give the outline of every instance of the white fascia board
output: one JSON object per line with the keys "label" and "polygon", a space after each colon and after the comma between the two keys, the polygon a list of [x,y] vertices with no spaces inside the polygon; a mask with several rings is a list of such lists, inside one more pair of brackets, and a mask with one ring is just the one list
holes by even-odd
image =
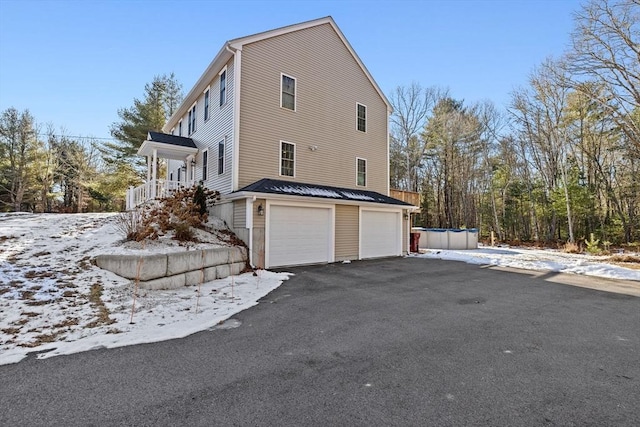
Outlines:
{"label": "white fascia board", "polygon": [[137,152],[138,155],[145,156],[150,155],[154,149],[163,152],[171,152],[182,155],[186,156],[191,155],[196,155],[199,150],[197,148],[185,147],[163,143],[161,142],[145,140],[140,147]]}
{"label": "white fascia board", "polygon": [[227,63],[233,54],[227,50],[228,43],[225,43],[201,76],[185,97],[175,113],[171,116],[162,129],[163,133],[167,133],[167,129],[171,130],[171,127],[176,125],[179,120],[188,110],[187,106],[192,106],[210,83],[218,74],[218,73]]}

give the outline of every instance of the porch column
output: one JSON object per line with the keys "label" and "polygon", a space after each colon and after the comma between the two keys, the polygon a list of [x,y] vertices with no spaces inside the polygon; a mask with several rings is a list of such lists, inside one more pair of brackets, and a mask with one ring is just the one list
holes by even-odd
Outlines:
{"label": "porch column", "polygon": [[152,156],[152,165],[151,169],[152,173],[152,183],[153,183],[151,191],[151,199],[155,199],[157,195],[157,149],[153,149]]}
{"label": "porch column", "polygon": [[192,175],[192,170],[191,161],[192,157],[188,156],[186,159],[186,180],[185,180],[188,186],[190,186],[193,184]]}
{"label": "porch column", "polygon": [[149,183],[151,179],[151,156],[147,156],[147,183]]}

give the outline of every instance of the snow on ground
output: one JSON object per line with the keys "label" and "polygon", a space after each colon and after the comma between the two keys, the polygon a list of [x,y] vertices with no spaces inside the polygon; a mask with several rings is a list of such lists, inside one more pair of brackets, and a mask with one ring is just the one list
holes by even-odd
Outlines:
{"label": "snow on ground", "polygon": [[[95,266],[91,261],[99,254],[120,254],[153,253],[226,245],[223,235],[200,234],[199,238],[207,242],[182,246],[166,236],[153,243],[122,243],[122,234],[117,227],[118,214],[45,214],[11,213],[0,215],[0,365],[19,361],[33,351],[41,358],[105,347],[109,348],[183,337],[196,332],[216,327],[236,313],[250,307],[289,277],[287,273],[275,273],[262,270],[238,276],[172,291],[152,291],[138,290],[134,300],[134,283]],[[539,270],[545,270],[640,281],[640,271],[606,263],[604,257],[566,254],[559,251],[485,247],[471,251],[429,250],[420,257]]]}
{"label": "snow on ground", "polygon": [[512,247],[482,247],[474,250],[453,250],[427,249],[420,257],[447,260],[463,261],[471,264],[488,265],[533,270],[568,273],[607,278],[640,281],[640,270],[624,267],[607,262],[608,256],[596,256],[580,254],[571,254],[549,249],[536,249]]}
{"label": "snow on ground", "polygon": [[37,352],[40,358],[104,347],[108,348],[178,338],[214,327],[234,314],[252,306],[288,278],[288,274],[261,271],[209,282],[202,285],[169,291],[154,291],[138,290],[134,303],[134,283],[93,265],[91,261],[97,255],[107,253],[147,253],[186,250],[225,245],[224,241],[199,235],[209,242],[182,246],[167,238],[144,244],[122,242],[122,234],[116,228],[117,214],[13,214],[0,214],[0,365],[20,361],[30,352]]}

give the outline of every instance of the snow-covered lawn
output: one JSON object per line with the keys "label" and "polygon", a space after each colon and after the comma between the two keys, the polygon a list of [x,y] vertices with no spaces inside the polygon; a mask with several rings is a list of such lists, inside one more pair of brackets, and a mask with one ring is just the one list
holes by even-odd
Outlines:
{"label": "snow-covered lawn", "polygon": [[[206,283],[201,286],[169,291],[138,291],[134,301],[134,283],[95,266],[91,261],[97,254],[152,253],[180,250],[191,250],[206,246],[202,243],[184,247],[169,239],[143,244],[122,243],[122,235],[115,227],[117,214],[0,214],[0,364],[14,363],[24,358],[30,352],[37,352],[40,358],[104,347],[108,348],[182,337],[214,327],[238,312],[252,306],[288,278],[289,274],[260,271]],[[519,268],[556,271],[640,281],[640,271],[606,263],[605,258],[566,254],[556,251],[509,248],[482,248],[470,251],[431,250],[418,256]],[[208,245],[226,245],[224,241],[210,235],[199,235]]]}
{"label": "snow-covered lawn", "polygon": [[[204,245],[178,246],[174,240],[164,240],[142,246],[138,244],[122,244],[122,234],[115,228],[116,214],[22,214],[0,214],[0,364],[13,363],[22,359],[30,352],[37,351],[40,358],[72,353],[100,347],[115,347],[182,337],[214,327],[234,314],[256,304],[258,300],[279,286],[289,275],[260,271],[206,283],[199,287],[191,287],[170,291],[138,291],[134,306],[134,283],[93,265],[90,260],[99,254],[110,253],[163,252],[170,250],[190,250]],[[209,241],[208,245],[225,245],[219,241]]]}
{"label": "snow-covered lawn", "polygon": [[441,250],[437,249],[423,250],[421,257],[447,260],[462,261],[473,264],[498,266],[532,270],[579,274],[587,276],[640,281],[640,270],[609,262],[610,256],[597,256],[581,254],[572,254],[550,249],[535,249],[512,247],[481,247],[475,250]]}

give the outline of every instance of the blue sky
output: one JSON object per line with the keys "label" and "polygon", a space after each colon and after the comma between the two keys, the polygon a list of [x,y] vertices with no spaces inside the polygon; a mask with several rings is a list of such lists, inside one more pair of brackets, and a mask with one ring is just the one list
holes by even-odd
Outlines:
{"label": "blue sky", "polygon": [[567,46],[573,25],[573,13],[580,9],[579,0],[375,1],[254,1],[136,0],[124,1],[0,0],[0,112],[9,107],[29,109],[40,123],[52,123],[70,135],[109,137],[109,125],[118,120],[117,109],[132,106],[134,97],[141,98],[144,85],[156,75],[174,72],[187,93],[226,40],[328,15],[332,16],[385,93],[389,94],[397,85],[407,85],[414,81],[426,86],[449,88],[454,98],[472,102],[489,99],[502,108],[507,107],[512,89],[526,84],[529,73],[547,57],[560,55]]}

